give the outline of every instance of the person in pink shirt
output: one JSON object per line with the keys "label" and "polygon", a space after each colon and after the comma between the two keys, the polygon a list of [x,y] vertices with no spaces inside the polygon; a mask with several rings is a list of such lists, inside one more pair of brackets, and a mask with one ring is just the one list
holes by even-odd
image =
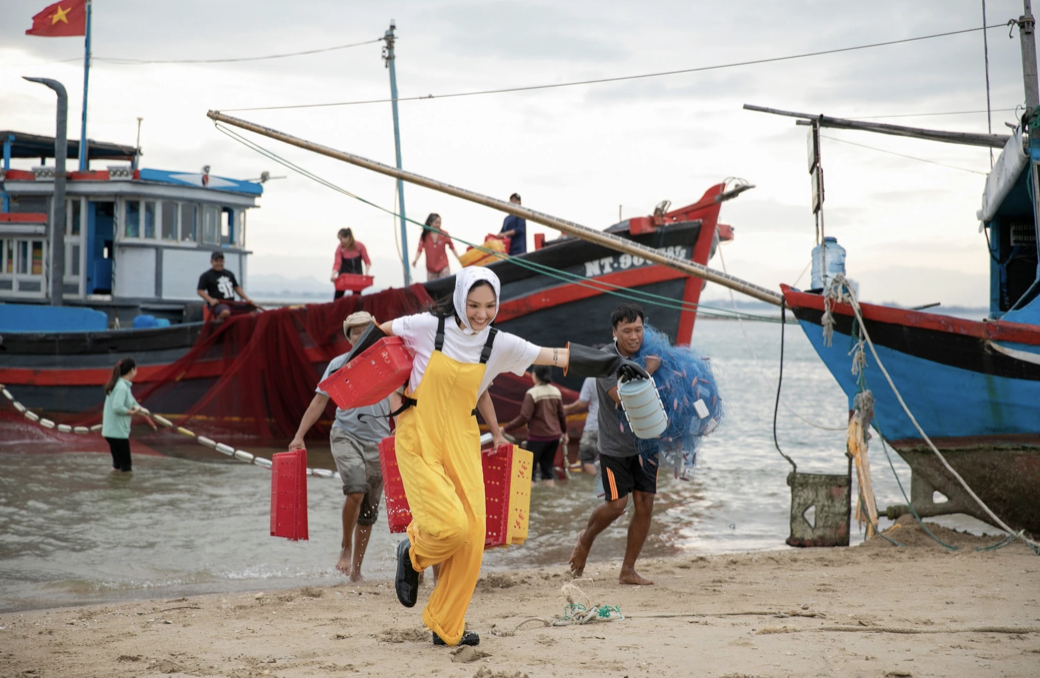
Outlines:
{"label": "person in pink shirt", "polygon": [[[346,273],[370,275],[371,262],[364,244],[355,240],[351,228],[342,228],[338,233],[340,244],[336,249],[331,279],[334,283],[339,275]],[[337,290],[333,299],[340,299],[344,294],[344,290]]]}
{"label": "person in pink shirt", "polygon": [[430,213],[426,220],[425,225],[436,230],[424,229],[420,237],[418,250],[412,263],[413,268],[417,265],[420,256],[425,252],[426,257],[427,279],[430,281],[450,275],[449,261],[445,249],[450,247],[457,260],[458,256],[452,240],[441,227],[441,217],[435,213]]}

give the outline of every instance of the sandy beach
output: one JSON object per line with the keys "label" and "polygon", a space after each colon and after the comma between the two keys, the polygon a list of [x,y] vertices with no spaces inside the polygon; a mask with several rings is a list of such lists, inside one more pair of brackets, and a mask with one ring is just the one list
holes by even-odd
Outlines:
{"label": "sandy beach", "polygon": [[973,551],[994,541],[933,526],[933,532],[962,550],[952,554],[930,540],[913,523],[901,522],[887,533],[907,546],[897,549],[878,537],[851,549],[822,549],[679,558],[644,562],[642,572],[657,582],[653,587],[623,587],[617,584],[616,563],[591,563],[583,579],[572,581],[594,604],[619,606],[625,619],[577,625],[551,625],[567,604],[560,589],[571,579],[563,567],[484,573],[470,608],[468,625],[482,635],[480,647],[460,650],[434,646],[418,615],[430,588],[425,586],[414,611],[400,607],[388,580],[268,593],[218,595],[0,614],[0,665],[4,676],[47,678],[54,676],[224,676],[231,678],[360,675],[431,675],[500,678],[547,676],[711,676],[731,678],[801,676],[925,677],[930,676],[1040,676],[1040,559],[1020,543],[993,551]]}

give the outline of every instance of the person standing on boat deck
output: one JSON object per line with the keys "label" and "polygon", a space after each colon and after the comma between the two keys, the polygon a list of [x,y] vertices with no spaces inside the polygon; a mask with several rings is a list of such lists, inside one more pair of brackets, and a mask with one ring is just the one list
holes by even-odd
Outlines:
{"label": "person standing on boat deck", "polygon": [[458,254],[449,235],[441,226],[441,217],[435,213],[430,213],[427,218],[425,224],[428,228],[424,228],[419,240],[418,248],[412,266],[417,266],[420,257],[424,252],[426,257],[427,280],[430,281],[450,275],[449,261],[445,250],[449,247],[457,260]]}
{"label": "person standing on boat deck", "polygon": [[[370,275],[371,263],[367,250],[363,243],[356,241],[350,228],[339,229],[338,235],[340,244],[336,248],[331,279],[334,283],[340,274]],[[344,296],[344,290],[335,290],[334,299],[338,299]]]}
{"label": "person standing on boat deck", "polygon": [[[504,220],[502,230],[499,235],[511,238],[508,255],[517,255],[526,253],[527,249],[526,244],[526,220],[514,215],[508,215]],[[509,199],[510,203],[521,205],[521,198],[518,193],[513,193]]]}
{"label": "person standing on boat deck", "polygon": [[599,423],[598,419],[599,405],[599,400],[597,395],[595,378],[586,378],[583,383],[577,400],[564,406],[564,412],[568,415],[587,406],[587,414],[583,431],[579,445],[579,461],[584,472],[591,475],[599,473],[597,462],[599,458],[598,443],[598,437]]}
{"label": "person standing on boat deck", "polygon": [[[137,373],[136,363],[131,357],[118,362],[114,368],[111,376],[104,388],[106,394],[103,411],[102,434],[109,445],[113,461],[113,471],[132,472],[132,465],[129,439],[132,416],[140,412],[141,408],[131,393],[131,385]],[[142,415],[153,430],[157,430],[156,423],[147,415]]]}
{"label": "person standing on boat deck", "polygon": [[479,644],[478,634],[465,631],[465,615],[479,576],[486,531],[485,500],[477,414],[478,410],[491,430],[495,447],[505,443],[487,387],[495,376],[506,371],[520,375],[530,364],[570,366],[580,376],[617,373],[645,375],[645,371],[635,363],[574,343],[565,348],[543,348],[490,326],[498,311],[500,284],[497,275],[483,267],[465,267],[457,274],[453,298],[436,312],[400,317],[379,327],[387,336],[400,336],[414,355],[403,412],[399,414],[395,438],[398,465],[412,516],[406,538],[398,545],[395,587],[399,601],[408,608],[417,602],[419,572],[439,562],[442,568],[423,614],[424,624],[432,630],[435,645]]}
{"label": "person standing on boat deck", "polygon": [[211,269],[205,272],[200,276],[197,288],[197,294],[206,302],[216,320],[223,321],[232,314],[233,308],[237,311],[235,300],[235,293],[252,309],[254,304],[239,284],[233,272],[224,269],[224,254],[218,250],[211,253]]}
{"label": "person standing on boat deck", "polygon": [[531,369],[535,385],[525,393],[520,414],[502,428],[506,432],[528,424],[527,449],[533,456],[534,468],[540,469],[543,485],[553,487],[555,479],[554,464],[556,452],[562,439],[565,448],[569,441],[566,417],[562,400],[562,395],[557,387],[552,384],[552,367],[543,365],[537,365]]}
{"label": "person standing on boat deck", "polygon": [[[640,461],[637,439],[632,432],[622,429],[620,401],[617,391],[617,380],[610,377],[599,377],[597,382],[599,445],[602,481],[605,492],[605,501],[592,512],[586,527],[581,533],[570,557],[570,570],[574,576],[581,576],[595,538],[623,514],[627,508],[628,494],[632,494],[635,511],[628,528],[627,544],[619,578],[620,584],[649,585],[654,583],[639,575],[635,569],[635,564],[649,530],[656,491],[656,474],[651,476],[644,472]],[[629,359],[642,347],[645,315],[638,305],[623,302],[612,312],[611,321],[615,343],[603,352]],[[647,355],[645,371],[652,375],[661,365],[660,357]]]}
{"label": "person standing on boat deck", "polygon": [[[389,418],[391,412],[400,406],[401,398],[396,392],[374,405],[347,410],[337,408],[330,434],[331,452],[342,481],[345,500],[342,510],[342,529],[341,552],[335,569],[349,576],[351,581],[362,581],[361,566],[383,493],[383,481],[378,448],[379,442],[390,435]],[[317,387],[311,403],[302,418],[297,431],[288,449],[306,449],[304,436],[324,412],[330,395]],[[369,324],[377,322],[369,312],[359,311],[347,317],[343,324],[343,331],[349,343],[353,346]],[[332,360],[326,369],[321,381],[343,366],[350,355],[349,351]]]}

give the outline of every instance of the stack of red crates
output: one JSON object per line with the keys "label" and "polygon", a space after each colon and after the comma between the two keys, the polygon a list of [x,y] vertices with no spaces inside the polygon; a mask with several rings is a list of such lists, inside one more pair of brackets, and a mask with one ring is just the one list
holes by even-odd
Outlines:
{"label": "stack of red crates", "polygon": [[288,452],[274,454],[272,460],[271,518],[270,529],[271,536],[284,537],[293,541],[308,540],[307,489],[307,465],[306,450],[300,449]]}
{"label": "stack of red crates", "polygon": [[[485,548],[517,544],[522,544],[527,533],[527,522],[531,476],[529,457],[530,453],[507,443],[496,450],[484,449],[481,454],[485,487],[486,531]],[[383,476],[387,518],[391,533],[404,533],[412,519],[396,457],[395,438],[391,436],[382,440],[379,446],[380,460]],[[524,457],[514,465],[514,452]],[[511,517],[511,500],[515,506]],[[521,501],[516,501],[513,495],[518,495]],[[510,525],[512,519],[516,524]]]}

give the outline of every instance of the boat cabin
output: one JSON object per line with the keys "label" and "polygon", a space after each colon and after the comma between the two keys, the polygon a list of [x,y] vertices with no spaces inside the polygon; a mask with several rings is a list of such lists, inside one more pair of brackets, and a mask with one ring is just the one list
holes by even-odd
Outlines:
{"label": "boat cabin", "polygon": [[[147,313],[177,321],[201,319],[201,305],[196,293],[198,276],[210,267],[210,255],[215,249],[225,253],[225,265],[245,287],[247,278],[246,213],[262,194],[262,184],[210,175],[208,166],[197,172],[180,172],[138,168],[139,148],[89,141],[88,170],[67,172],[64,248],[63,306],[89,306],[106,312],[110,320]],[[14,132],[0,132],[3,149],[3,167],[0,178],[0,303],[51,304],[49,292],[55,180],[53,138]],[[23,170],[12,167],[12,160],[38,158],[40,164]],[[78,154],[78,141],[68,141],[68,154],[73,163]],[[89,160],[108,162],[105,169],[90,169]]]}
{"label": "boat cabin", "polygon": [[1029,129],[1019,128],[1007,142],[986,183],[982,208],[977,215],[986,233],[991,262],[990,299],[990,318],[1034,324],[1040,323],[1040,303],[1036,300],[1040,289],[1038,275],[1037,219],[1034,213],[1033,198],[1040,185],[1035,167],[1040,157],[1031,161]]}

